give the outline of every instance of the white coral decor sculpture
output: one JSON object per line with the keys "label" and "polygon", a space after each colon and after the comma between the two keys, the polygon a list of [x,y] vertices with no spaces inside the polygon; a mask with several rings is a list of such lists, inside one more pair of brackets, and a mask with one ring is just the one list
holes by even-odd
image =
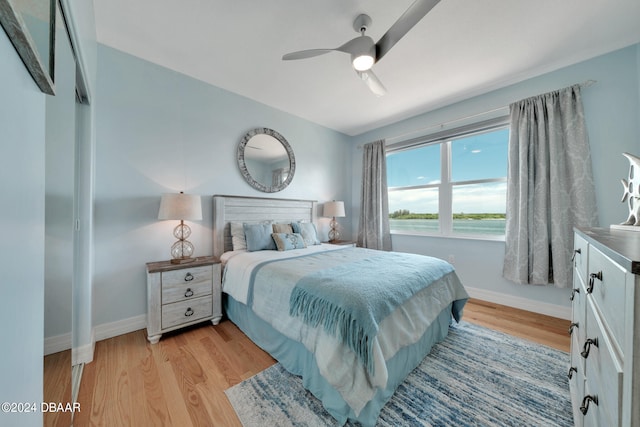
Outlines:
{"label": "white coral decor sculpture", "polygon": [[628,182],[625,178],[621,180],[624,188],[624,192],[622,202],[628,201],[629,215],[626,221],[620,224],[624,225],[640,226],[640,158],[628,153],[622,153],[630,161],[629,176]]}

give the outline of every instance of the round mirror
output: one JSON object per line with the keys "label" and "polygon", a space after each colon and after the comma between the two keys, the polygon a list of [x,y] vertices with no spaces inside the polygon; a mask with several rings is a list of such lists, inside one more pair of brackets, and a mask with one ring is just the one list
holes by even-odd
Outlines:
{"label": "round mirror", "polygon": [[254,188],[260,191],[271,193],[281,191],[289,185],[293,178],[295,170],[295,159],[293,151],[284,137],[276,131],[266,128],[258,128],[250,131],[243,137],[238,146],[237,159],[240,170],[246,181]]}

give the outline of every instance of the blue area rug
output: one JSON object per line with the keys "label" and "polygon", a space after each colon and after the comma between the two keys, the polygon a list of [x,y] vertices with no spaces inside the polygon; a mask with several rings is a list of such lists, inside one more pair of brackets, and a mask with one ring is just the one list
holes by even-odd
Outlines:
{"label": "blue area rug", "polygon": [[[462,321],[459,325],[450,327],[449,336],[435,347],[425,359],[404,381],[382,411],[377,426],[574,426],[567,378],[568,354]],[[336,422],[323,408],[320,402],[304,388],[299,377],[291,375],[278,364],[225,391],[244,427],[289,426],[336,426]]]}

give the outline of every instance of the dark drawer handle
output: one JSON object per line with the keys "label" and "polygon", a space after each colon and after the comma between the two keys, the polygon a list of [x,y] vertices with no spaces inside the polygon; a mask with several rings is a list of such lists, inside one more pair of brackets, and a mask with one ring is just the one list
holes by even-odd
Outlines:
{"label": "dark drawer handle", "polygon": [[580,411],[584,414],[582,415],[586,415],[588,411],[590,402],[593,402],[597,407],[598,403],[598,399],[597,396],[592,396],[588,395],[584,397],[582,401],[582,405],[580,407]]}
{"label": "dark drawer handle", "polygon": [[568,330],[568,334],[571,335],[572,335],[573,331],[575,328],[579,328],[579,323],[575,322],[577,323],[571,323],[571,324]]}
{"label": "dark drawer handle", "polygon": [[595,279],[597,279],[602,282],[602,271],[601,271],[597,273],[591,273],[590,276],[589,280],[589,284],[587,288],[587,293],[590,294],[593,292],[594,285],[595,281]]}
{"label": "dark drawer handle", "polygon": [[575,259],[577,254],[581,254],[581,250],[580,248],[573,250],[573,255],[571,259],[572,263]]}
{"label": "dark drawer handle", "polygon": [[568,378],[571,379],[572,379],[573,373],[576,372],[577,374],[577,368],[575,367],[570,367],[568,374]]}
{"label": "dark drawer handle", "polygon": [[193,316],[194,312],[191,307],[190,308],[189,306],[184,314],[185,317]]}
{"label": "dark drawer handle", "polygon": [[591,345],[593,345],[598,348],[598,339],[596,338],[592,339],[590,338],[588,339],[587,339],[584,345],[583,350],[581,353],[582,357],[586,359],[589,355],[591,347]]}
{"label": "dark drawer handle", "polygon": [[184,281],[188,282],[194,280],[194,277],[190,272],[185,275]]}
{"label": "dark drawer handle", "polygon": [[574,300],[575,296],[576,293],[580,293],[580,292],[579,288],[574,288],[572,291],[570,299],[572,301]]}
{"label": "dark drawer handle", "polygon": [[190,297],[194,295],[194,292],[190,289],[192,288],[187,288],[186,293],[185,291],[184,297]]}

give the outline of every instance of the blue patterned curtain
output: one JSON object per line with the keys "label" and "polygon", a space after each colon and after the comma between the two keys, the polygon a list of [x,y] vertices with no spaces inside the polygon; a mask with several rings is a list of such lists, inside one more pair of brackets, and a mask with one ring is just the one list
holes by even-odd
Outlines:
{"label": "blue patterned curtain", "polygon": [[552,284],[562,288],[572,286],[572,276],[573,226],[597,226],[598,220],[589,143],[586,129],[579,84],[567,88],[523,100],[510,105],[510,137],[508,153],[508,176],[505,256],[503,274],[506,279],[523,284]]}

